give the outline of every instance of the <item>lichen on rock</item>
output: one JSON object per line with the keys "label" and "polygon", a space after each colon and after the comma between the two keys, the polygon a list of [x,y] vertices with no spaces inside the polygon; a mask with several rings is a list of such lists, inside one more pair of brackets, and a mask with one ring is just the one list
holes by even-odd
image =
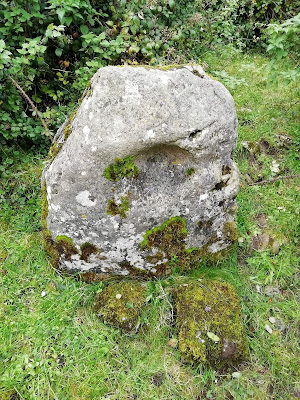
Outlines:
{"label": "lichen on rock", "polygon": [[111,325],[127,332],[130,332],[137,328],[142,309],[145,304],[146,295],[147,291],[145,286],[137,281],[123,281],[111,284],[96,295],[94,305],[96,313],[105,321]]}
{"label": "lichen on rock", "polygon": [[175,289],[174,296],[176,304],[177,320],[177,325],[179,332],[179,349],[183,359],[190,362],[209,364],[217,368],[221,368],[236,364],[246,358],[246,340],[243,328],[239,300],[234,288],[228,283],[216,280],[214,281],[202,280],[197,282],[187,283]]}

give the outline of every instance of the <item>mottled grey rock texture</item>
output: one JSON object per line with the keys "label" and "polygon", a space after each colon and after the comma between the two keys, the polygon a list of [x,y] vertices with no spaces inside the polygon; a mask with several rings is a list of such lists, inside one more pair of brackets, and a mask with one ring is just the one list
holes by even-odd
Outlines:
{"label": "mottled grey rock texture", "polygon": [[52,247],[52,254],[59,268],[72,272],[98,273],[102,276],[135,274],[156,275],[168,273],[174,265],[185,269],[195,266],[203,256],[210,258],[221,254],[238,238],[234,221],[239,180],[238,170],[232,158],[237,138],[237,120],[234,102],[230,94],[222,84],[205,75],[201,67],[188,65],[165,70],[139,67],[106,67],[99,70],[92,79],[90,87],[75,116],[64,123],[56,135],[52,159],[46,166],[43,174],[44,190],[44,232],[48,250]]}

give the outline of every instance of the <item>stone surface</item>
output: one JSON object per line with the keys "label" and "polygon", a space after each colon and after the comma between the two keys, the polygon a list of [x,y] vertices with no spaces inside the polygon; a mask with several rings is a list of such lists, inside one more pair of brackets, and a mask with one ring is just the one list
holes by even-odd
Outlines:
{"label": "stone surface", "polygon": [[121,282],[111,284],[96,295],[94,303],[95,310],[100,317],[111,325],[127,332],[130,332],[137,329],[142,308],[145,304],[147,290],[143,285],[137,282],[123,281]]}
{"label": "stone surface", "polygon": [[236,364],[246,357],[246,339],[242,324],[242,319],[238,296],[232,286],[227,283],[219,281],[209,281],[203,280],[200,282],[195,282],[182,285],[175,290],[174,296],[176,304],[178,334],[179,338],[179,350],[184,360],[191,362],[210,364],[215,367],[224,367]]}
{"label": "stone surface", "polygon": [[78,272],[101,277],[116,275],[143,274],[149,276],[167,274],[174,265],[186,269],[196,265],[202,257],[216,258],[232,245],[237,238],[237,230],[234,222],[239,181],[238,169],[231,156],[237,139],[237,120],[234,103],[230,94],[222,84],[205,75],[201,67],[188,65],[164,70],[139,67],[106,67],[99,70],[94,76],[77,112],[73,113],[57,132],[50,159],[43,172],[43,213],[44,235],[47,249],[52,255],[53,263],[61,269],[73,273]]}

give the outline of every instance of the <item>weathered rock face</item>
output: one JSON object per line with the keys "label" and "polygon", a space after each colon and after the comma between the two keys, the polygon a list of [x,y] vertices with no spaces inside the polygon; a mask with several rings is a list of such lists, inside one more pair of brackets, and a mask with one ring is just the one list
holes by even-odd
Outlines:
{"label": "weathered rock face", "polygon": [[237,167],[232,158],[232,152],[236,145],[237,135],[237,119],[233,99],[223,85],[207,76],[199,66],[183,66],[166,70],[137,67],[106,67],[99,70],[92,79],[89,93],[84,97],[76,114],[63,124],[56,136],[51,159],[43,172],[44,192],[43,216],[46,245],[58,267],[71,272],[97,273],[102,278],[112,275],[142,274],[150,276],[168,273],[174,265],[186,269],[195,266],[202,257],[214,258],[223,253],[238,238],[234,221],[239,180]]}

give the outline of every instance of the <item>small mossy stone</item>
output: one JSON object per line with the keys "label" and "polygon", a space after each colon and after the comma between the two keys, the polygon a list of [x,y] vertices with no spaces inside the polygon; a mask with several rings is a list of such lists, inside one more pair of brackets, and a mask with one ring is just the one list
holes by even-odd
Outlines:
{"label": "small mossy stone", "polygon": [[0,400],[16,400],[20,399],[19,395],[18,394],[15,390],[1,390],[0,388]]}
{"label": "small mossy stone", "polygon": [[235,222],[228,221],[230,222],[226,222],[223,227],[223,231],[225,238],[233,242],[233,243],[237,241],[238,237],[238,230],[236,225]]}
{"label": "small mossy stone", "polygon": [[94,303],[95,310],[100,317],[109,324],[126,332],[131,332],[137,327],[142,308],[144,306],[146,297],[146,288],[141,283],[132,281],[123,281],[121,282],[111,284],[102,291],[96,295]]}
{"label": "small mossy stone", "polygon": [[182,285],[174,291],[177,314],[177,324],[179,331],[179,349],[184,361],[208,364],[216,368],[222,368],[237,364],[246,357],[246,341],[242,324],[242,320],[239,300],[234,288],[226,282],[218,281],[208,281],[204,280],[200,282],[195,282]]}

